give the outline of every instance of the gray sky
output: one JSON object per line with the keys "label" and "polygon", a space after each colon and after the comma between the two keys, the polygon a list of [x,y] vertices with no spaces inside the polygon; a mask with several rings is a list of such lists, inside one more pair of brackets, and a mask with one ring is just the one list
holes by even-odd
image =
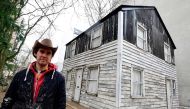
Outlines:
{"label": "gray sky", "polygon": [[[52,60],[53,63],[63,63],[65,51],[65,47],[66,43],[67,43],[75,37],[77,36],[73,34],[74,27],[80,30],[85,31],[89,26],[88,21],[84,15],[82,11],[82,9],[79,9],[80,14],[75,12],[73,8],[70,8],[62,14],[56,19],[55,24],[56,30],[51,33],[52,36],[50,38],[52,39],[53,43],[54,46],[58,46],[58,50]],[[26,38],[25,46],[31,49],[35,41],[36,40],[37,40],[39,36],[35,36],[33,35]],[[44,37],[48,37],[50,36],[46,36]],[[43,25],[42,23],[41,25]]]}
{"label": "gray sky", "polygon": [[[127,3],[133,5],[147,5],[156,6],[157,9],[160,14],[163,21],[166,26],[177,48],[176,53],[175,51],[176,56],[176,60],[180,64],[182,60],[189,65],[190,61],[185,61],[188,54],[188,46],[186,46],[189,42],[189,36],[190,26],[189,28],[190,22],[190,15],[189,17],[190,8],[189,3],[190,5],[190,0],[182,0],[184,1],[178,0],[134,0],[130,0],[132,1]],[[85,16],[85,15],[82,8],[76,8],[77,14],[74,12],[73,8],[70,8],[61,15],[58,18],[55,23],[56,29],[57,30],[52,33],[51,34],[51,38],[53,41],[54,45],[59,47],[57,52],[54,57],[52,61],[54,63],[62,63],[64,59],[65,45],[67,43],[74,38],[73,32],[74,28],[75,28],[79,29],[83,31],[87,29],[89,27],[88,20]],[[39,37],[37,36],[31,36],[27,38],[26,43],[25,43],[27,47],[32,48],[34,41]],[[185,55],[181,58],[180,56],[181,54]],[[185,69],[190,69],[187,67],[185,67]],[[182,68],[183,67],[179,67],[178,69]],[[124,1],[126,0],[121,0]]]}

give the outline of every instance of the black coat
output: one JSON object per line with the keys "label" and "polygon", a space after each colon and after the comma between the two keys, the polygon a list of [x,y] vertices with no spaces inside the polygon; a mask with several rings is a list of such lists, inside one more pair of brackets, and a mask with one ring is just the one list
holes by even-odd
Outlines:
{"label": "black coat", "polygon": [[[33,92],[34,74],[30,71],[29,70],[26,81],[24,81],[24,79],[26,75],[26,69],[17,73],[14,77],[7,92],[4,97],[1,109],[65,109],[66,107],[66,99],[65,84],[65,80],[64,78],[59,72],[55,71],[55,72],[52,79],[52,73],[48,73],[45,75],[44,82],[41,87],[37,98],[36,103],[33,103]],[[41,108],[36,108],[36,107],[40,107]]]}

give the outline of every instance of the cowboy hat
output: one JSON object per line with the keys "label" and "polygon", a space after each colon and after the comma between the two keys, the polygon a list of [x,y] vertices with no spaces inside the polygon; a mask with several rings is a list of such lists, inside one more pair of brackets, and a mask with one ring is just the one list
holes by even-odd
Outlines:
{"label": "cowboy hat", "polygon": [[56,52],[58,47],[53,47],[52,42],[50,39],[43,39],[40,43],[37,39],[35,42],[33,47],[33,55],[36,59],[36,56],[34,54],[37,53],[38,49],[41,48],[46,48],[51,49],[52,53],[52,58],[54,56],[55,52]]}

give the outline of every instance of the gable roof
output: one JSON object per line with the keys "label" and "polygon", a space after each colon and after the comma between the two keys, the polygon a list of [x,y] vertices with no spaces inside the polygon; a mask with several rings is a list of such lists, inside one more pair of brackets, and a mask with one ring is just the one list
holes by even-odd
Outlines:
{"label": "gable roof", "polygon": [[79,37],[86,32],[90,31],[90,30],[99,24],[103,22],[110,17],[115,14],[119,12],[120,11],[128,10],[143,9],[151,9],[155,10],[155,12],[159,19],[163,27],[166,32],[167,36],[168,35],[171,42],[175,50],[176,48],[176,47],[167,29],[162,19],[161,18],[161,17],[157,10],[154,6],[140,6],[126,5],[121,5],[118,7],[103,18],[98,21],[90,27],[85,31],[83,32],[72,40],[65,45],[67,45],[71,43],[71,42]]}

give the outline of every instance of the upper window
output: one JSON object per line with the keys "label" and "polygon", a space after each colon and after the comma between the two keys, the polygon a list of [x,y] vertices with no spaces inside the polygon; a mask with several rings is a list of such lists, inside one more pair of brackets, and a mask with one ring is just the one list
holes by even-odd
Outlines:
{"label": "upper window", "polygon": [[90,94],[97,94],[98,90],[98,82],[99,68],[98,66],[94,66],[96,67],[91,67],[89,68],[88,77],[88,82],[87,86],[88,84],[87,88],[87,92]]}
{"label": "upper window", "polygon": [[169,44],[168,44],[164,42],[164,51],[165,61],[170,62],[171,62],[171,53]]}
{"label": "upper window", "polygon": [[132,71],[132,81],[131,86],[132,90],[131,88],[131,93],[132,97],[140,97],[144,96],[144,84],[143,80],[144,78],[143,77],[144,73],[143,75],[143,70],[139,68],[133,68]]}
{"label": "upper window", "polygon": [[70,57],[73,57],[75,54],[76,42],[77,41],[75,41],[71,43],[70,48]]}
{"label": "upper window", "polygon": [[100,46],[102,41],[102,25],[100,25],[96,26],[93,30],[92,28],[91,35],[91,48],[94,48]]}
{"label": "upper window", "polygon": [[140,24],[142,23],[137,23],[137,46],[142,49],[146,50],[147,48],[147,30],[144,25]]}

